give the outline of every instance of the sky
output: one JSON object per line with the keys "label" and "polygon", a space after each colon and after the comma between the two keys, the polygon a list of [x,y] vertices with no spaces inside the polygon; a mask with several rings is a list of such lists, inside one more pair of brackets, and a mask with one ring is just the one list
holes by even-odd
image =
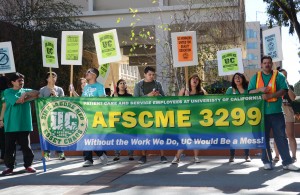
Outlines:
{"label": "sky", "polygon": [[[300,62],[299,64],[300,59],[298,56],[298,48],[300,47],[299,40],[296,34],[292,35],[291,36],[288,32],[288,28],[283,26],[282,31],[282,39],[283,61],[283,67],[288,73],[288,80],[289,84],[293,85],[300,80],[300,75],[298,71],[300,70]],[[267,20],[267,15],[266,10],[267,4],[262,1],[264,0],[245,0],[246,12],[246,20],[247,22],[256,21],[260,21],[260,24],[265,24]]]}

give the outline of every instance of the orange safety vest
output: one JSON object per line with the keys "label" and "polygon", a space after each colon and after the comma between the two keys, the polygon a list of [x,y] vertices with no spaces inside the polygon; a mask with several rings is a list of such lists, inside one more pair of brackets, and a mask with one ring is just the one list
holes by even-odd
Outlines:
{"label": "orange safety vest", "polygon": [[[276,91],[276,78],[278,74],[278,71],[276,70],[271,70],[273,71],[272,76],[267,86],[267,87],[269,90],[270,91],[266,94],[275,93]],[[263,82],[262,72],[260,71],[258,72],[257,73],[256,84],[256,88],[258,88],[265,87],[264,80]],[[270,98],[272,99],[268,99],[267,102],[276,102],[277,100],[277,98]]]}

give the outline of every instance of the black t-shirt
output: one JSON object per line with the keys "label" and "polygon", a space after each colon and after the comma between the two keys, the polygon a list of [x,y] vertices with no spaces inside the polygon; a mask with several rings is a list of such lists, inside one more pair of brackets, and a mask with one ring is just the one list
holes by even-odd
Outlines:
{"label": "black t-shirt", "polygon": [[[288,91],[283,97],[283,101],[281,102],[286,103],[291,103],[292,101],[289,96],[288,93]],[[294,89],[292,85],[289,85],[289,87],[293,92],[294,90]]]}
{"label": "black t-shirt", "polygon": [[[127,97],[125,96],[129,97],[133,95],[131,94],[126,93],[124,94],[119,94],[118,92],[118,97]],[[114,94],[111,96],[114,97]]]}

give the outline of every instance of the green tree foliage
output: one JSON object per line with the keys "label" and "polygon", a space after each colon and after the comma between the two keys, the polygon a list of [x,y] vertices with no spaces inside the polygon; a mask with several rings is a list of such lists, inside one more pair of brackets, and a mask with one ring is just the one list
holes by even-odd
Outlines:
{"label": "green tree foliage", "polygon": [[[80,30],[84,31],[84,48],[94,48],[94,44],[91,36],[88,36],[86,32],[99,27],[94,25],[77,19],[76,16],[81,14],[81,7],[73,4],[68,0],[0,0],[0,15],[2,16],[0,20],[0,26],[4,26],[6,30],[4,31],[0,31],[0,42],[5,41],[11,41],[13,46],[14,55],[16,67],[16,71],[20,72],[26,76],[25,86],[28,87],[37,89],[46,84],[44,77],[49,70],[49,68],[44,68],[42,64],[42,58],[41,35],[58,38],[58,60],[60,63],[60,53],[61,31],[72,30]],[[61,64],[59,69],[53,69],[58,75],[57,85],[62,86],[67,94],[69,84],[70,72],[70,66],[61,66]],[[86,66],[90,64],[88,59],[84,59],[83,63],[88,62],[83,66],[74,66],[74,80],[77,80],[85,74],[82,72],[88,68]]]}
{"label": "green tree foliage", "polygon": [[298,0],[262,0],[268,4],[267,8],[267,12],[269,17],[269,24],[271,28],[274,24],[276,24],[280,26],[284,26],[289,27],[289,33],[293,35],[295,31],[299,39],[300,37],[300,25],[297,16],[298,11],[299,13],[300,5],[300,1]]}

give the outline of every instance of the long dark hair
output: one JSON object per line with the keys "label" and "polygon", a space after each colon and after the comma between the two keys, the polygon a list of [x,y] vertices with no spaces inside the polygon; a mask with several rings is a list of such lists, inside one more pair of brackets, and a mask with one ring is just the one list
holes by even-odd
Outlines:
{"label": "long dark hair", "polygon": [[[121,79],[117,81],[117,83],[116,90],[119,95],[119,90],[120,92],[119,87],[119,83],[123,81],[124,82],[126,83],[127,82],[123,79]],[[125,89],[125,94],[128,94],[127,87]]]}
{"label": "long dark hair", "polygon": [[8,78],[4,76],[1,76],[0,79],[0,92],[5,90],[5,89],[9,88],[8,85]]}
{"label": "long dark hair", "polygon": [[199,74],[195,73],[193,74],[189,77],[188,82],[189,90],[191,90],[191,79],[195,77],[198,77],[199,78],[199,82],[197,86],[196,87],[196,93],[198,94],[202,91],[201,86],[201,80],[198,75]]}
{"label": "long dark hair", "polygon": [[231,84],[232,88],[237,89],[237,87],[234,81],[234,77],[237,75],[242,78],[242,85],[243,89],[248,89],[248,82],[245,77],[242,73],[235,73],[232,78],[232,80]]}

